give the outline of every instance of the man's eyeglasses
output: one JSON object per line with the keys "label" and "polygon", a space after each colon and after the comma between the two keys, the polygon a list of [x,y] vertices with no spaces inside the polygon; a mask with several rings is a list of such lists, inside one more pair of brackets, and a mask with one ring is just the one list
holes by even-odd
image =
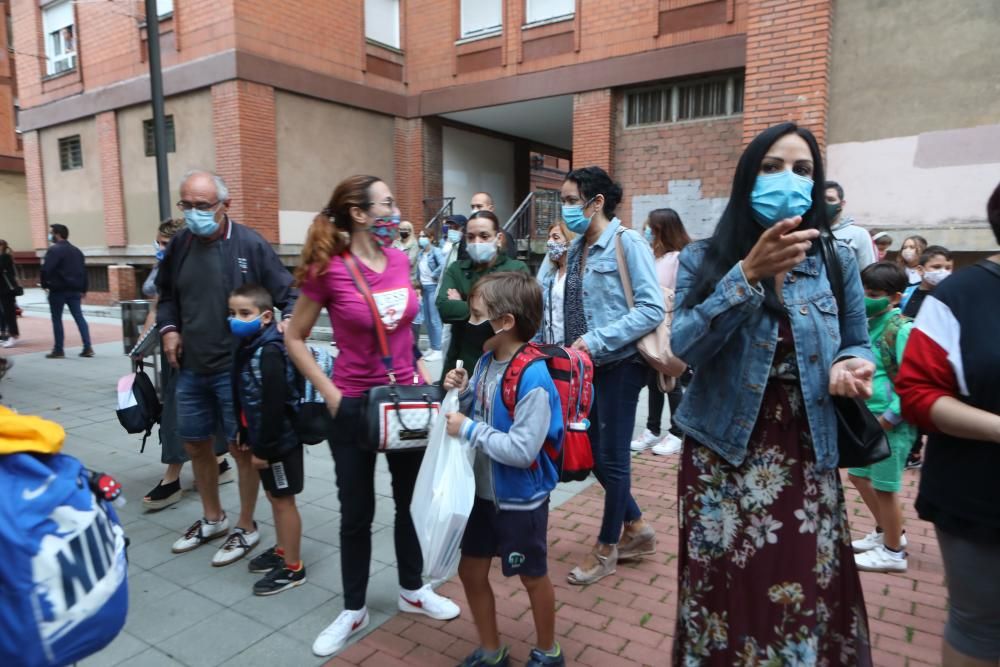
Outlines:
{"label": "man's eyeglasses", "polygon": [[218,206],[222,201],[216,201],[215,203],[193,202],[182,200],[176,203],[178,208],[183,211],[189,211],[193,209],[202,212],[209,212]]}

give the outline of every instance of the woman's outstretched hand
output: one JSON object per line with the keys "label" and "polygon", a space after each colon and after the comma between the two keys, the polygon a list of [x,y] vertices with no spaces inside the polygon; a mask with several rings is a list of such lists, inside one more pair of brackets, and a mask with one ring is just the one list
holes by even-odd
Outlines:
{"label": "woman's outstretched hand", "polygon": [[802,222],[802,218],[797,216],[780,221],[763,232],[742,263],[744,274],[750,284],[756,284],[761,278],[769,278],[788,271],[804,261],[813,241],[820,236],[817,229],[809,229],[794,231]]}

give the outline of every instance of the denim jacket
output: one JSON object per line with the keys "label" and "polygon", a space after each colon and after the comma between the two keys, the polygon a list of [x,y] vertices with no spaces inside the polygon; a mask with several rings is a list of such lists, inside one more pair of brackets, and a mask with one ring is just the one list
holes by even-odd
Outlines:
{"label": "denim jacket", "polygon": [[[630,309],[627,304],[618,267],[615,236],[622,224],[616,217],[595,243],[589,248],[583,276],[583,307],[588,329],[583,337],[595,365],[601,365],[626,358],[635,354],[637,340],[656,328],[665,316],[663,297],[656,275],[653,256],[649,246],[638,232],[626,228],[621,237],[634,297],[634,307]],[[569,251],[568,267],[578,263],[585,240],[582,234],[572,241]]]}
{"label": "denim jacket", "polygon": [[[734,466],[745,460],[748,442],[758,417],[777,344],[778,319],[763,307],[764,295],[748,284],[738,264],[731,269],[704,301],[691,310],[682,304],[695,283],[695,276],[706,251],[707,241],[688,245],[681,253],[677,284],[677,308],[673,317],[671,341],[673,352],[694,368],[694,376],[675,418],[679,426],[686,433],[710,448]],[[836,415],[828,391],[830,367],[837,361],[855,356],[873,361],[867,327],[863,291],[855,257],[847,245],[838,241],[837,247],[845,279],[845,303],[848,311],[841,325],[837,306],[820,253],[810,256],[788,273],[783,286],[783,296],[793,333],[802,394],[817,460],[818,471],[834,470],[838,462]]]}

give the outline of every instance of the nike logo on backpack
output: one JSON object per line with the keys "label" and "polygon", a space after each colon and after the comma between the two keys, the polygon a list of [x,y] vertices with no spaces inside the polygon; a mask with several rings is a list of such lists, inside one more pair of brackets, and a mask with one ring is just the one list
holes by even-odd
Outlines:
{"label": "nike logo on backpack", "polygon": [[56,474],[51,474],[42,485],[33,490],[24,489],[22,493],[22,498],[27,501],[31,501],[41,496],[56,478]]}

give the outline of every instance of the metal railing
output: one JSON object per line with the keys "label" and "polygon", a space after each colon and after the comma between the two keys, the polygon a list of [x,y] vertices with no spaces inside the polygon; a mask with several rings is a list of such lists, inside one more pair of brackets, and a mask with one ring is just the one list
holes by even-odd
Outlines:
{"label": "metal railing", "polygon": [[423,229],[433,233],[435,239],[440,239],[443,220],[453,214],[454,197],[439,197],[435,198],[423,198],[424,214],[425,223]]}
{"label": "metal railing", "polygon": [[521,259],[528,259],[531,254],[544,253],[543,245],[551,227],[559,218],[560,213],[559,200],[559,192],[554,190],[538,190],[528,194],[503,227],[504,234],[516,242],[517,256]]}

